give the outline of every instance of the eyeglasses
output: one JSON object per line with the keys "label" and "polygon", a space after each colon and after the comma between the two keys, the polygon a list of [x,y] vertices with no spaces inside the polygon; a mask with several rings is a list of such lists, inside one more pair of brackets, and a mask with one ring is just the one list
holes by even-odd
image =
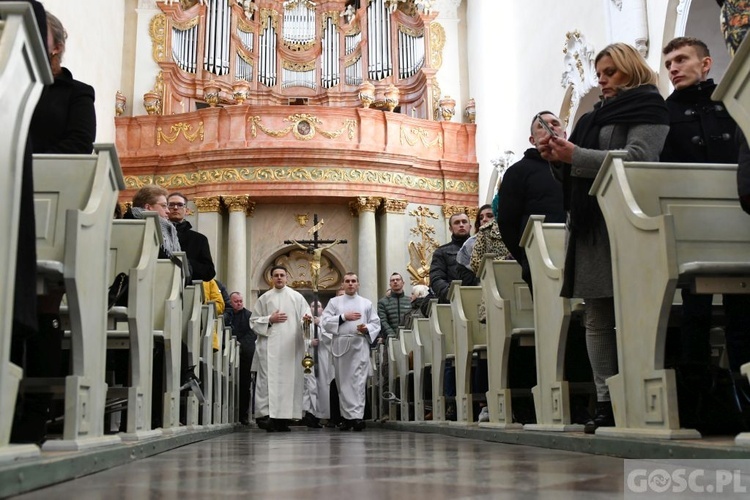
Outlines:
{"label": "eyeglasses", "polygon": [[168,204],[168,208],[172,209],[176,208],[178,209],[183,208],[185,207],[185,203],[181,203],[173,202]]}

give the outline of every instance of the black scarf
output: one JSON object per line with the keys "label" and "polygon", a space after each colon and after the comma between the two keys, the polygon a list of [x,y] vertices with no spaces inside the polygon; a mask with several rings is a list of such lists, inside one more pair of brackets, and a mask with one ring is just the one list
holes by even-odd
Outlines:
{"label": "black scarf", "polygon": [[[623,91],[614,97],[597,103],[592,111],[581,117],[569,139],[574,144],[585,149],[601,149],[599,143],[599,133],[603,126],[615,124],[633,125],[638,124],[669,124],[669,114],[664,100],[654,85],[643,85],[639,87]],[[570,176],[571,165],[567,164],[563,168],[566,208],[570,210],[570,230],[573,235],[594,240],[596,236],[594,229],[598,227],[603,217],[596,198],[588,194],[595,179]]]}

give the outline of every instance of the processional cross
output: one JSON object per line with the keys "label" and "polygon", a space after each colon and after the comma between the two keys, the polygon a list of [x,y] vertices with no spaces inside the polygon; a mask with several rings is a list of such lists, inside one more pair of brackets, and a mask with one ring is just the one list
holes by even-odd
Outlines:
{"label": "processional cross", "polygon": [[[316,306],[312,316],[318,317],[318,309],[317,304],[319,303],[318,292],[322,252],[338,244],[347,244],[347,240],[330,240],[320,239],[318,233],[320,229],[324,224],[324,220],[318,221],[318,214],[313,214],[313,226],[308,230],[308,234],[312,234],[312,239],[302,240],[285,240],[284,243],[288,245],[293,244],[311,254],[312,258],[310,262],[311,281],[313,290],[313,304]],[[314,324],[314,338],[318,339],[318,332],[319,326],[317,320]],[[317,359],[317,348],[314,353]]]}

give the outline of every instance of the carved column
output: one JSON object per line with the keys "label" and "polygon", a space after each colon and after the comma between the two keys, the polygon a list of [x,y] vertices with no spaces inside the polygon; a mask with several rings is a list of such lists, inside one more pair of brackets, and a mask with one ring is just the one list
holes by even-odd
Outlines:
{"label": "carved column", "polygon": [[404,278],[405,282],[409,283],[406,268],[408,253],[408,242],[405,236],[405,212],[408,201],[396,199],[385,199],[383,203],[380,230],[380,251],[383,257],[383,264],[379,274],[380,296],[384,295],[389,281],[389,276],[394,272],[400,273]]}
{"label": "carved column", "polygon": [[248,195],[222,196],[223,201],[229,212],[227,279],[226,287],[230,292],[239,291],[244,297],[246,293],[247,273],[247,235],[246,216],[249,204],[249,199]]}
{"label": "carved column", "polygon": [[220,198],[216,196],[208,197],[197,197],[193,200],[197,210],[196,225],[195,229],[207,237],[215,267],[217,271],[217,278],[219,273],[221,257],[221,242],[220,238],[221,218],[220,213],[221,207]]}
{"label": "carved column", "polygon": [[360,283],[359,294],[375,303],[378,301],[377,243],[375,217],[375,211],[382,202],[382,198],[361,196],[349,204],[353,215],[359,215],[358,258],[358,266],[356,270]]}

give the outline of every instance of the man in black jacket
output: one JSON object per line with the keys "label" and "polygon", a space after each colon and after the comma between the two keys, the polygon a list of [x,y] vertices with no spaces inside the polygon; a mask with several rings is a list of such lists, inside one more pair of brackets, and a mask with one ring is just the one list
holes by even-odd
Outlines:
{"label": "man in black jacket", "polygon": [[460,280],[457,271],[456,255],[465,241],[469,238],[471,226],[467,213],[459,213],[451,216],[449,220],[449,229],[451,233],[451,241],[439,247],[434,251],[430,268],[430,285],[434,293],[439,299],[439,303],[450,303],[448,296],[450,285],[453,280]]}
{"label": "man in black jacket", "polygon": [[522,266],[522,278],[531,288],[531,277],[529,265],[524,249],[519,244],[530,215],[544,215],[547,223],[561,223],[566,221],[566,214],[564,209],[562,184],[553,177],[548,162],[542,158],[537,148],[539,141],[549,134],[539,121],[543,120],[551,130],[560,136],[565,137],[565,132],[559,118],[549,111],[541,111],[532,119],[529,141],[534,147],[527,149],[522,160],[515,163],[506,170],[498,190],[498,211],[496,219],[503,241],[515,260]]}
{"label": "man in black jacket", "polygon": [[209,281],[215,277],[216,273],[207,238],[202,234],[193,230],[190,222],[184,220],[187,208],[187,198],[182,194],[177,192],[169,195],[168,199],[169,219],[176,227],[181,248],[186,254],[192,270],[192,279],[196,280]]}
{"label": "man in black jacket", "polygon": [[251,328],[249,323],[251,312],[245,308],[242,295],[238,292],[231,292],[230,297],[230,307],[226,308],[224,314],[224,324],[232,327],[233,334],[240,343],[240,373],[239,377],[240,389],[240,399],[239,403],[240,413],[239,417],[242,424],[246,426],[249,422],[250,385],[251,381],[251,368],[255,350],[256,333]]}
{"label": "man in black jacket", "polygon": [[[666,68],[675,90],[666,100],[670,115],[670,128],[661,157],[661,161],[692,163],[737,163],[739,145],[736,139],[736,125],[722,103],[710,100],[716,84],[707,77],[713,63],[706,44],[696,38],[680,37],[669,42],[663,50]],[[689,289],[682,288],[683,316],[681,335],[681,362],[708,365],[710,361],[709,331],[711,326],[712,295],[700,295],[691,293]],[[737,373],[742,364],[750,360],[750,298],[746,295],[735,295],[725,294],[723,298],[726,320],[725,334],[730,368]]]}

